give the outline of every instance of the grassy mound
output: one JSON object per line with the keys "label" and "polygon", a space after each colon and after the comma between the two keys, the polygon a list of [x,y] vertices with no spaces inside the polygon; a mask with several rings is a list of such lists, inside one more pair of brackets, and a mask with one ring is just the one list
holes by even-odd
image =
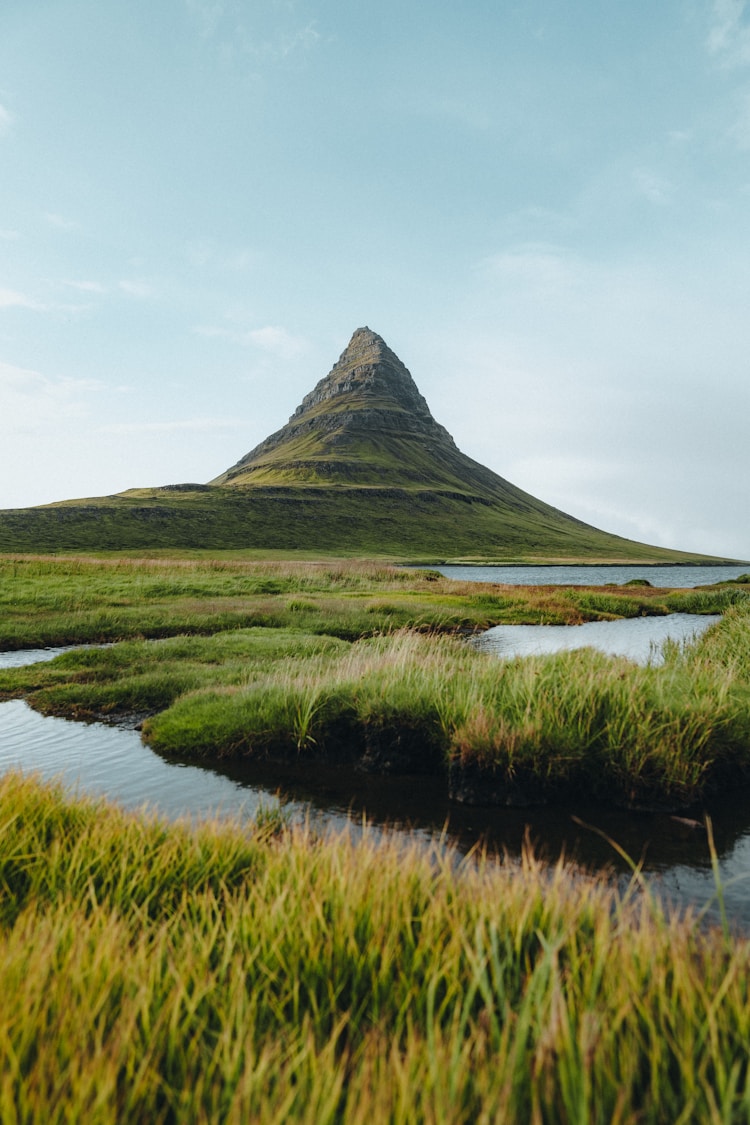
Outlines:
{"label": "grassy mound", "polygon": [[[740,585],[695,592],[558,590],[503,594],[475,587],[456,595],[450,623],[539,610],[549,596],[576,617],[666,611],[671,608],[727,609],[723,620],[700,641],[684,649],[673,645],[663,666],[641,667],[588,650],[502,662],[453,638],[409,630],[369,636],[375,623],[425,625],[430,613],[446,622],[446,592],[432,574],[344,567],[325,576],[289,567],[272,572],[221,569],[212,581],[234,597],[235,583],[253,581],[262,589],[266,618],[278,625],[145,642],[132,640],[112,647],[67,653],[52,662],[0,672],[0,695],[25,694],[39,710],[82,718],[127,712],[153,716],[143,726],[144,738],[163,754],[209,758],[240,756],[358,761],[374,770],[443,773],[455,797],[468,801],[521,804],[594,797],[627,806],[685,807],[717,788],[745,780],[750,774],[750,598]],[[176,581],[157,583],[151,570],[143,571],[139,606],[185,589]],[[92,574],[122,591],[131,589],[138,568],[107,571],[102,563]],[[192,605],[208,578],[194,563],[182,571]],[[338,614],[327,600],[335,584]],[[215,622],[216,604],[210,602],[210,620]],[[381,597],[371,596],[379,580]]]}

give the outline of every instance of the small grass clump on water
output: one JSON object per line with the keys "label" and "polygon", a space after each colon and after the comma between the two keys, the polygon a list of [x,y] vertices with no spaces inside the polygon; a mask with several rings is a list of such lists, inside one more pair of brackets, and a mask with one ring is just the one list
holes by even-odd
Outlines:
{"label": "small grass clump on water", "polygon": [[330,1123],[394,1122],[591,1121],[631,1123],[747,1120],[749,1113],[750,943],[658,905],[636,882],[623,894],[603,876],[589,877],[561,863],[551,870],[527,851],[521,864],[455,854],[376,838],[317,837],[309,830],[261,822],[256,830],[224,825],[168,826],[93,802],[73,801],[31,779],[9,774],[0,781],[0,994],[0,1121],[13,1122],[159,1122],[163,1125],[244,1121]]}
{"label": "small grass clump on water", "polygon": [[95,718],[136,713],[146,714],[164,709],[185,693],[209,684],[243,686],[270,674],[271,670],[292,658],[301,660],[348,649],[347,643],[331,636],[306,634],[282,629],[255,628],[217,633],[212,636],[177,636],[158,641],[126,641],[115,645],[74,650],[59,655],[52,661],[0,672],[0,697],[10,685],[15,694],[28,694],[39,711],[81,718]]}

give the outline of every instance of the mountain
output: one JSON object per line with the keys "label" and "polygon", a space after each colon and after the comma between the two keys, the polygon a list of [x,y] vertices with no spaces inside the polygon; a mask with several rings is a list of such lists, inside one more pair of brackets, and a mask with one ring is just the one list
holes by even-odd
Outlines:
{"label": "mountain", "polygon": [[0,550],[148,549],[153,548],[254,549],[400,557],[589,560],[656,562],[699,561],[699,557],[641,544],[595,529],[533,497],[462,453],[444,427],[436,422],[406,367],[380,336],[365,327],[356,330],[338,362],[304,399],[286,424],[208,484],[188,484],[131,490],[115,495],[0,512]]}
{"label": "mountain", "polygon": [[270,436],[214,481],[213,485],[253,487],[275,485],[393,488],[418,493],[428,490],[435,495],[501,500],[512,505],[535,506],[549,513],[553,511],[460,452],[447,430],[436,422],[407,368],[379,336],[366,327],[357,329],[335,367],[303,400],[285,427]]}

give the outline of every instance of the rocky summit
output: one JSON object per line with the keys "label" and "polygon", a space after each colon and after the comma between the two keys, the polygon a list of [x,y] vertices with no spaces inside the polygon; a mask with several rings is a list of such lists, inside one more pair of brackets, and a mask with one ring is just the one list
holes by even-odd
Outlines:
{"label": "rocky summit", "polygon": [[58,550],[241,549],[400,558],[658,562],[699,561],[697,557],[636,543],[593,528],[526,493],[461,452],[446,429],[436,421],[407,368],[379,335],[365,327],[357,329],[335,366],[304,398],[283,428],[272,434],[209,484],[177,484],[0,513],[0,550]]}
{"label": "rocky summit", "polygon": [[[212,484],[268,484],[270,480],[327,481],[409,485],[414,483],[433,484],[445,474],[446,465],[459,453],[449,433],[434,420],[409,371],[381,337],[365,327],[356,330],[342,355],[329,374],[307,395],[284,427],[263,441]],[[415,458],[421,464],[425,454],[434,460],[430,471],[413,463]]]}
{"label": "rocky summit", "polygon": [[555,519],[561,515],[462,453],[447,430],[435,420],[408,369],[380,336],[365,326],[356,330],[337,363],[304,399],[284,427],[270,436],[214,481],[213,485],[253,487],[288,484],[396,489],[445,497],[452,495],[468,500],[500,501],[521,510],[545,512]]}

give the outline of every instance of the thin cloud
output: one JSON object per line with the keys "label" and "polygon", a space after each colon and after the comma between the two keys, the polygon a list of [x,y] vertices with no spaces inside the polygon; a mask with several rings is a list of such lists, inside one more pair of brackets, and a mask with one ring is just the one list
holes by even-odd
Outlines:
{"label": "thin cloud", "polygon": [[[238,3],[206,0],[186,0],[187,10],[202,39],[216,41],[223,62],[230,62],[237,58],[250,58],[260,63],[281,64],[291,57],[315,48],[321,37],[314,20],[301,25],[294,22],[294,4],[273,5],[271,9],[272,19],[279,13],[275,27],[260,29],[257,25],[248,23],[245,17],[247,13]],[[285,21],[284,8],[288,14]]]}
{"label": "thin cloud", "polygon": [[208,38],[215,33],[224,14],[225,5],[221,3],[211,3],[204,0],[186,0],[187,10],[195,21],[202,37]]}
{"label": "thin cloud", "polygon": [[106,288],[96,281],[82,280],[65,280],[63,284],[78,291],[99,294],[103,294],[107,292]]}
{"label": "thin cloud", "polygon": [[61,378],[52,378],[32,369],[27,369],[0,361],[0,433],[7,435],[41,432],[55,426],[59,428],[60,419],[86,415],[88,411],[86,399],[89,394],[99,389],[99,384],[92,380]]}
{"label": "thin cloud", "polygon": [[153,285],[148,282],[139,280],[121,280],[118,284],[119,289],[127,295],[139,299],[149,299],[155,295],[155,290]]}
{"label": "thin cloud", "polygon": [[708,35],[707,42],[708,52],[726,66],[750,65],[750,28],[746,20],[747,0],[714,0],[712,11],[713,20]]}
{"label": "thin cloud", "polygon": [[194,333],[209,338],[224,339],[245,347],[255,347],[278,358],[289,360],[304,354],[308,347],[306,341],[277,326],[266,326],[259,329],[245,330],[228,327],[204,325],[193,328]]}
{"label": "thin cloud", "polygon": [[577,266],[559,246],[543,244],[526,244],[487,257],[480,266],[481,273],[490,279],[512,281],[539,291],[557,290],[561,288],[568,290],[576,279],[578,272]]}
{"label": "thin cloud", "polygon": [[0,136],[8,134],[13,126],[15,119],[13,114],[4,106],[0,103]]}
{"label": "thin cloud", "polygon": [[263,350],[281,358],[290,359],[299,355],[306,349],[303,341],[289,333],[285,329],[274,326],[267,326],[248,333],[249,341]]}
{"label": "thin cloud", "polygon": [[274,56],[283,59],[297,51],[308,51],[316,46],[321,37],[312,22],[288,35],[282,35],[275,46],[271,48]]}
{"label": "thin cloud", "polygon": [[658,206],[664,206],[672,202],[673,188],[669,181],[657,174],[645,169],[637,169],[632,173],[632,178],[637,194]]}
{"label": "thin cloud", "polygon": [[242,247],[231,249],[221,247],[212,238],[201,238],[190,240],[185,247],[185,254],[188,261],[192,266],[202,268],[209,268],[223,272],[232,273],[240,272],[255,264],[258,260],[257,253],[247,248]]}
{"label": "thin cloud", "polygon": [[38,311],[42,311],[45,307],[23,293],[16,290],[8,289],[0,289],[0,309],[15,308],[23,308]]}
{"label": "thin cloud", "polygon": [[76,221],[68,219],[56,212],[44,212],[43,216],[46,222],[51,226],[59,230],[70,231],[77,229],[79,225]]}
{"label": "thin cloud", "polygon": [[25,293],[10,289],[0,289],[0,309],[24,309],[36,312],[69,316],[88,312],[91,304],[73,304],[65,302],[56,302],[48,303],[39,301]]}
{"label": "thin cloud", "polygon": [[289,31],[281,30],[265,38],[244,27],[238,27],[235,38],[241,53],[259,62],[282,63],[294,55],[314,49],[321,37],[312,22],[304,26]]}

